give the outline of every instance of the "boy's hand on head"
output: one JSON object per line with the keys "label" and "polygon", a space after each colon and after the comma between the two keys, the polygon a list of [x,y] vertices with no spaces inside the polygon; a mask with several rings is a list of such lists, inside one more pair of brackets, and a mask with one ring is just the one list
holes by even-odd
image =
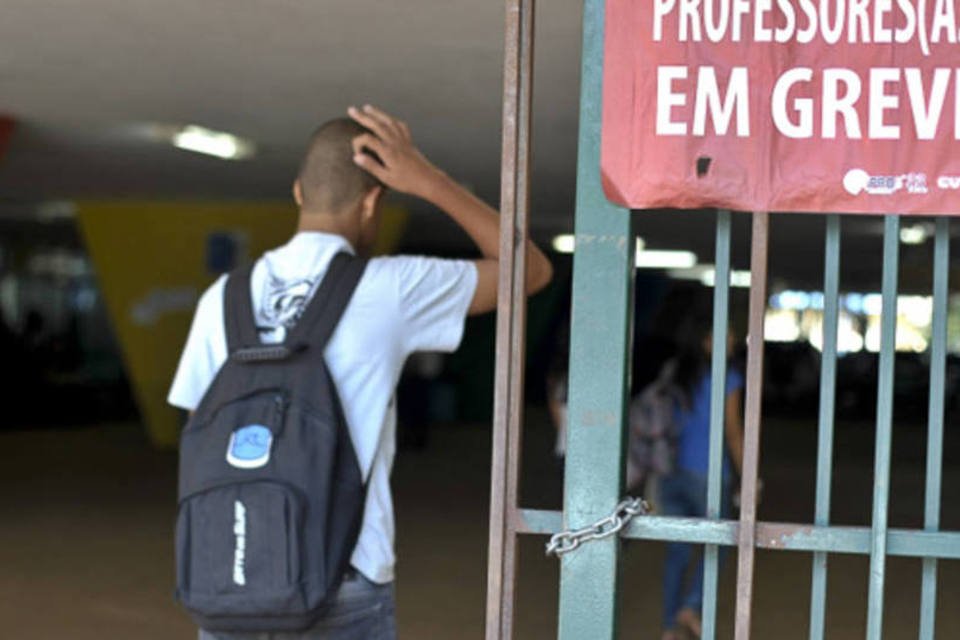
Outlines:
{"label": "boy's hand on head", "polygon": [[[371,105],[365,105],[361,108],[349,107],[348,116],[372,132],[358,136],[353,140],[354,162],[390,188],[403,193],[424,197],[429,193],[431,185],[440,175],[439,171],[414,145],[409,129],[405,123]],[[364,151],[365,148],[378,156],[381,162]]]}
{"label": "boy's hand on head", "polygon": [[[348,111],[349,117],[370,131],[353,139],[354,162],[388,187],[423,198],[444,212],[468,234],[484,257],[474,262],[477,275],[476,285],[468,312],[472,315],[491,311],[497,307],[499,274],[500,220],[498,213],[482,200],[454,181],[427,160],[414,146],[408,127],[402,121],[366,104],[362,109],[351,107]],[[535,244],[527,240],[527,265],[525,289],[528,294],[539,291],[552,279],[552,264]],[[379,163],[373,154],[383,161]]]}

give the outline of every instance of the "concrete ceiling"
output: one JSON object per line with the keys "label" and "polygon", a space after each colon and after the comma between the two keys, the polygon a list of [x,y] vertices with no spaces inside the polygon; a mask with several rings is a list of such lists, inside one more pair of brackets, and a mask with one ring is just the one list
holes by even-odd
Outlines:
{"label": "concrete ceiling", "polygon": [[[492,203],[498,200],[504,4],[495,0],[328,0],[86,0],[3,0],[0,36],[0,112],[19,121],[0,170],[0,215],[10,204],[62,198],[115,197],[248,199],[286,197],[306,136],[318,122],[343,113],[347,105],[371,101],[406,118],[427,155]],[[540,241],[572,228],[580,54],[580,0],[538,2],[534,112],[533,233]],[[787,282],[816,285],[820,280],[823,222],[807,215],[774,219],[772,270]],[[260,147],[258,157],[245,162],[227,162],[190,153],[145,138],[137,127],[153,122],[198,124],[252,138]],[[700,214],[640,214],[639,229],[651,247],[693,249],[708,263],[713,253],[712,216]],[[847,224],[845,274],[852,286],[867,288],[877,278],[878,219],[864,219]],[[436,216],[417,236],[429,245],[462,244]],[[745,268],[748,240],[735,242],[735,262]],[[915,256],[917,269],[928,263],[927,250],[909,250],[904,266]],[[745,236],[749,226],[740,222],[738,236]]]}
{"label": "concrete ceiling", "polygon": [[[102,196],[257,198],[285,197],[306,136],[320,121],[343,114],[347,105],[371,101],[405,117],[427,154],[457,177],[493,200],[498,196],[503,14],[502,2],[470,0],[436,0],[310,2],[306,0],[91,0],[81,3],[65,0],[4,0],[0,25],[0,111],[18,119],[18,127],[0,174],[0,189],[6,199]],[[539,201],[569,209],[575,148],[580,22],[578,0],[558,0],[542,4],[539,16],[537,95]],[[198,156],[145,139],[136,127],[149,122],[195,123],[254,139],[262,152],[250,162],[227,162]]]}

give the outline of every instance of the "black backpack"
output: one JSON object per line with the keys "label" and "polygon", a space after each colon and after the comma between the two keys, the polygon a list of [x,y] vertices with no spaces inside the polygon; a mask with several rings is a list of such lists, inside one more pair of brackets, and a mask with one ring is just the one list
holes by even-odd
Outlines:
{"label": "black backpack", "polygon": [[199,626],[212,631],[296,631],[314,625],[340,584],[357,541],[362,520],[366,490],[334,383],[323,358],[324,349],[364,271],[367,262],[342,253],[335,256],[321,285],[282,345],[260,344],[250,297],[251,266],[232,273],[225,284],[224,313],[229,355],[181,435],[178,510],[176,525],[177,599],[188,609]]}

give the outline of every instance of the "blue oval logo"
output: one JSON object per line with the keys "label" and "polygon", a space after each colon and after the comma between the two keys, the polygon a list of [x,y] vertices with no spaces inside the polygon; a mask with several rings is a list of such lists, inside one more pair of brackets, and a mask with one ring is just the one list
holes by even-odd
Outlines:
{"label": "blue oval logo", "polygon": [[272,433],[268,427],[254,424],[242,427],[234,431],[229,441],[226,459],[229,464],[237,468],[250,469],[264,466],[269,460],[272,443]]}

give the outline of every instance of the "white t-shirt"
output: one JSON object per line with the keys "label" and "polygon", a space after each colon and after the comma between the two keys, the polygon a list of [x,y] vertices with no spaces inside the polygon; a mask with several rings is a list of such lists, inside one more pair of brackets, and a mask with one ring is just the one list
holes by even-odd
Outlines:
{"label": "white t-shirt", "polygon": [[[325,350],[326,363],[336,384],[362,472],[368,481],[364,520],[351,564],[369,579],[382,584],[394,579],[394,519],[389,479],[395,453],[396,410],[393,396],[406,358],[415,351],[454,351],[460,343],[465,318],[476,287],[477,273],[472,262],[409,256],[370,259],[364,275]],[[299,232],[285,245],[267,253],[256,262],[251,278],[252,298],[256,322],[263,343],[282,342],[287,327],[292,326],[323,277],[333,256],[340,251],[354,252],[350,244],[340,236],[315,232]],[[181,360],[168,397],[169,404],[189,410],[195,409],[228,354],[223,319],[224,277],[219,278],[201,297]]]}

